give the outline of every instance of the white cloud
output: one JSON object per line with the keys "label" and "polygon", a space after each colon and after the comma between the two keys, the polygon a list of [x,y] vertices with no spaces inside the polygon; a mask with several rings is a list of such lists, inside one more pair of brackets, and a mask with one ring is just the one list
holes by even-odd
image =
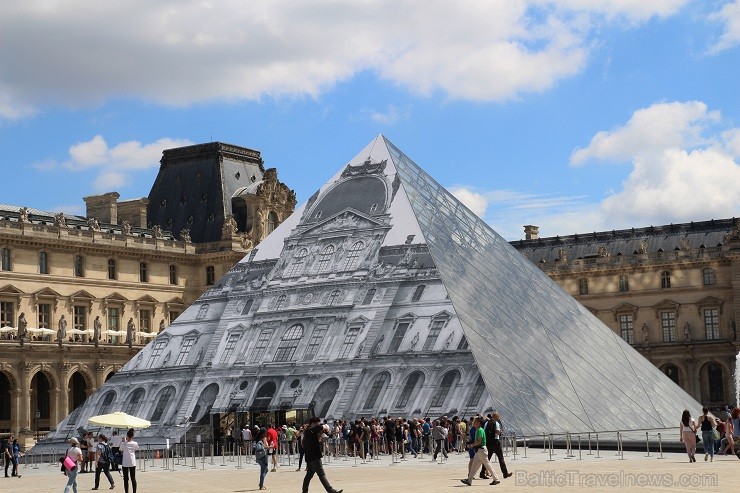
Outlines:
{"label": "white cloud", "polygon": [[724,4],[722,8],[710,16],[710,19],[720,22],[724,24],[724,30],[718,41],[710,50],[713,54],[732,47],[740,43],[740,0],[733,0],[735,1]]}
{"label": "white cloud", "polygon": [[469,188],[461,187],[450,189],[450,190],[453,195],[469,209],[474,213],[480,217],[484,217],[488,204],[488,200],[484,195],[471,191]]}
{"label": "white cloud", "polygon": [[373,109],[363,108],[360,112],[367,116],[374,122],[383,125],[387,125],[389,126],[394,124],[400,120],[408,119],[410,115],[410,109],[407,107],[400,108],[394,105],[388,105],[386,111],[381,111]]}
{"label": "white cloud", "polygon": [[423,95],[439,91],[452,98],[488,101],[511,99],[524,92],[546,90],[558,81],[582,71],[603,21],[634,26],[656,16],[665,17],[676,13],[688,0],[649,2],[634,0],[463,0],[454,3],[443,1],[383,0],[347,2],[343,0],[277,0],[269,2],[230,0],[164,2],[73,0],[62,2],[31,0],[5,4],[0,19],[0,117],[22,118],[47,105],[94,105],[113,98],[135,98],[169,106],[221,99],[258,100],[265,97],[315,96],[364,70]]}

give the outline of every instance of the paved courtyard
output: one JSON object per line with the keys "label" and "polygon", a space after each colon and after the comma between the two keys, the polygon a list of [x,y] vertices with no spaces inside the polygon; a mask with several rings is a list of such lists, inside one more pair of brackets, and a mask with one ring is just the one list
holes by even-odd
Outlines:
{"label": "paved courtyard", "polygon": [[[703,455],[697,455],[698,463],[688,464],[685,454],[669,453],[661,460],[654,454],[647,458],[644,452],[625,452],[623,461],[612,451],[602,451],[600,458],[582,453],[583,460],[578,460],[578,451],[575,458],[565,459],[563,450],[557,450],[553,461],[548,461],[550,455],[536,449],[529,451],[527,459],[518,454],[516,461],[509,455],[507,464],[514,475],[496,486],[490,486],[488,481],[476,480],[471,489],[458,481],[465,476],[467,465],[466,455],[453,454],[442,464],[430,462],[430,457],[404,460],[394,464],[389,456],[365,463],[339,459],[325,466],[328,478],[334,487],[348,493],[391,492],[438,492],[466,490],[521,491],[669,491],[673,492],[705,490],[729,490],[740,481],[740,460],[733,456],[718,456],[713,463],[703,461]],[[238,462],[216,458],[211,465],[210,458],[205,461],[196,459],[196,468],[192,469],[192,459],[175,466],[175,470],[163,469],[163,460],[147,461],[146,471],[137,470],[138,492],[214,493],[232,492],[237,493],[257,491],[259,467],[252,463],[243,464],[238,470]],[[25,493],[62,492],[66,481],[57,467],[46,464],[29,465],[21,468],[22,478],[7,478],[0,482],[0,491]],[[279,493],[300,493],[303,473],[295,471],[297,464],[279,466],[278,471],[269,473],[266,480],[267,491]],[[79,474],[78,479],[79,491],[89,491],[93,486],[94,474]],[[115,473],[115,491],[123,492],[122,478]],[[310,491],[323,492],[321,485],[315,477]],[[107,490],[108,482],[101,475],[101,490]],[[494,468],[500,476],[497,463]]]}

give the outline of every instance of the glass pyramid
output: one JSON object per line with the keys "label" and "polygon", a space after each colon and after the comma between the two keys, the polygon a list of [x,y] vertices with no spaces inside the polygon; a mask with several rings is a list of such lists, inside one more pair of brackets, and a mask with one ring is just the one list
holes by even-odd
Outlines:
{"label": "glass pyramid", "polygon": [[154,443],[167,437],[209,440],[222,417],[234,415],[236,424],[278,421],[295,412],[332,419],[393,414],[426,417],[500,411],[510,432],[529,434],[672,428],[683,409],[698,409],[700,405],[579,304],[381,135],[377,137],[259,245],[48,435],[44,444],[59,443],[86,425],[90,416],[120,410],[152,420],[152,427],[139,433],[142,442]]}

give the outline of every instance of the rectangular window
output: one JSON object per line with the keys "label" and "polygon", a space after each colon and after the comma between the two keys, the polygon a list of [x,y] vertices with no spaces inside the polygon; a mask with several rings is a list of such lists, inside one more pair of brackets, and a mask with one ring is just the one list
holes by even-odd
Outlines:
{"label": "rectangular window", "polygon": [[15,327],[14,318],[14,303],[12,302],[2,301],[4,302],[0,302],[0,327]]}
{"label": "rectangular window", "polygon": [[120,313],[119,308],[115,307],[109,307],[107,310],[108,330],[116,331],[120,331]]}
{"label": "rectangular window", "polygon": [[49,274],[48,252],[40,252],[39,255],[39,273],[42,274]]}
{"label": "rectangular window", "polygon": [[180,347],[180,351],[177,358],[175,362],[175,366],[179,366],[184,364],[195,342],[195,338],[190,337],[185,339]]}
{"label": "rectangular window", "polygon": [[170,265],[169,268],[169,283],[172,285],[177,285],[178,283],[177,273],[177,269],[176,265]]}
{"label": "rectangular window", "polygon": [[144,283],[148,282],[148,274],[147,263],[145,262],[140,262],[139,267],[139,276],[140,282]]}
{"label": "rectangular window", "polygon": [[108,279],[111,280],[115,280],[117,279],[117,275],[116,260],[114,259],[108,259]]}
{"label": "rectangular window", "polygon": [[663,342],[676,342],[676,323],[675,312],[661,312],[661,323],[663,338]]}
{"label": "rectangular window", "polygon": [[715,340],[720,338],[719,310],[715,308],[711,309],[704,309],[704,320],[706,335],[706,340]]}
{"label": "rectangular window", "polygon": [[80,255],[75,255],[74,260],[74,276],[77,277],[84,277],[84,258]]}
{"label": "rectangular window", "polygon": [[629,290],[629,281],[627,276],[626,275],[622,275],[619,279],[619,291],[622,292],[628,292]]}
{"label": "rectangular window", "polygon": [[588,279],[582,278],[578,280],[579,284],[579,294],[582,295],[589,295]]}
{"label": "rectangular window", "polygon": [[10,249],[6,248],[2,248],[0,252],[0,262],[1,270],[6,271],[11,271],[11,266]]}
{"label": "rectangular window", "polygon": [[306,361],[313,359],[318,353],[321,344],[327,331],[327,326],[323,325],[324,326],[318,326],[314,329],[310,339],[304,355],[303,360]]}
{"label": "rectangular window", "polygon": [[705,268],[702,273],[703,281],[703,285],[708,286],[710,286],[716,284],[716,277],[715,272],[713,269],[709,268]]}
{"label": "rectangular window", "polygon": [[442,329],[445,325],[446,319],[440,320],[434,320],[431,325],[429,334],[427,338],[423,347],[423,351],[429,351],[433,350]]}
{"label": "rectangular window", "polygon": [[256,363],[262,360],[265,352],[273,333],[273,329],[265,329],[260,333],[250,356],[250,363]]}
{"label": "rectangular window", "polygon": [[147,369],[151,369],[162,352],[167,343],[167,341],[160,340],[155,342],[151,355],[147,364]]}
{"label": "rectangular window", "polygon": [[411,302],[416,302],[420,300],[423,295],[426,286],[424,285],[419,285],[415,290],[411,298]]}
{"label": "rectangular window", "polygon": [[170,310],[169,313],[169,324],[172,324],[179,316],[181,312],[179,311],[174,310]]}
{"label": "rectangular window", "polygon": [[230,359],[233,353],[237,343],[241,337],[241,333],[231,333],[228,338],[221,358],[220,363],[223,364],[227,363]]}
{"label": "rectangular window", "polygon": [[38,328],[43,328],[48,329],[50,328],[51,312],[51,304],[38,304]]}
{"label": "rectangular window", "polygon": [[634,326],[633,315],[626,314],[619,316],[620,326],[620,332],[621,336],[624,340],[630,344],[634,344]]}
{"label": "rectangular window", "polygon": [[388,353],[390,354],[398,352],[398,351],[407,331],[411,324],[410,322],[404,321],[397,324],[395,333],[391,342],[389,346]]}
{"label": "rectangular window", "polygon": [[147,309],[143,309],[139,311],[139,330],[142,332],[151,332],[151,310]]}
{"label": "rectangular window", "polygon": [[73,307],[73,328],[79,330],[87,330],[87,311],[88,310],[86,306],[80,306],[78,305]]}
{"label": "rectangular window", "polygon": [[215,267],[213,266],[207,266],[206,269],[206,285],[214,285],[215,283]]}
{"label": "rectangular window", "polygon": [[360,328],[356,327],[350,327],[348,331],[339,353],[339,359],[347,359],[350,355],[355,342],[360,332]]}

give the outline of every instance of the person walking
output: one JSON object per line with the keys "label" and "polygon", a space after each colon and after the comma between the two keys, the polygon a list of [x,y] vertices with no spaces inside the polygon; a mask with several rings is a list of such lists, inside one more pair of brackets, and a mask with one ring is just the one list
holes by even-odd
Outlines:
{"label": "person walking", "polygon": [[136,465],[136,459],[135,452],[139,450],[139,446],[137,442],[133,440],[134,436],[134,429],[132,427],[127,431],[125,439],[121,444],[123,477],[124,485],[124,493],[129,493],[129,478],[132,486],[132,493],[136,493],[137,489],[137,484],[135,475]]}
{"label": "person walking", "polygon": [[266,429],[261,427],[256,433],[254,437],[254,453],[256,462],[260,466],[259,489],[262,490],[266,489],[264,482],[268,472],[268,443]]}
{"label": "person walking", "polygon": [[301,469],[304,457],[303,437],[305,430],[306,425],[301,425],[298,429],[296,433],[296,439],[298,454],[298,467],[296,470],[296,472],[300,471]]}
{"label": "person walking", "polygon": [[469,468],[467,479],[462,479],[461,482],[472,487],[472,481],[481,465],[485,468],[488,476],[493,479],[490,485],[496,485],[500,483],[488,459],[488,455],[486,445],[486,436],[485,431],[482,427],[482,417],[476,416],[472,424],[476,429],[476,439],[472,444],[468,444],[468,447],[473,448],[475,452],[472,463]]}
{"label": "person walking", "polygon": [[431,434],[435,444],[435,447],[433,455],[433,460],[436,461],[437,455],[441,452],[445,458],[449,458],[444,447],[444,443],[446,435],[446,430],[440,421],[435,420],[433,429]]}
{"label": "person walking", "polygon": [[107,437],[103,434],[99,434],[96,446],[95,447],[95,462],[96,466],[95,471],[95,477],[93,490],[97,490],[99,487],[101,471],[104,473],[110,484],[110,489],[114,489],[114,481],[110,473],[111,459],[113,455],[111,450],[107,442]]}
{"label": "person walking", "polygon": [[716,421],[714,417],[708,414],[710,410],[706,407],[702,407],[702,414],[698,420],[698,426],[701,430],[704,450],[705,454],[704,460],[707,461],[709,457],[713,463],[714,451],[714,431],[716,427]]}
{"label": "person walking", "polygon": [[721,441],[721,446],[720,454],[725,455],[729,449],[733,455],[735,454],[734,443],[734,432],[732,420],[729,416],[725,421],[724,436]]}
{"label": "person walking", "polygon": [[321,459],[323,455],[321,439],[323,429],[319,417],[313,417],[303,435],[303,445],[306,462],[306,473],[303,481],[302,492],[308,493],[310,483],[314,475],[318,475],[320,481],[324,487],[327,493],[342,493],[343,490],[334,490],[326,478]]}
{"label": "person walking", "polygon": [[115,471],[119,471],[119,461],[117,458],[121,454],[120,450],[121,444],[123,440],[117,431],[113,431],[111,439],[109,445],[111,447],[114,459],[113,463],[111,465],[111,470]]}
{"label": "person walking", "polygon": [[275,427],[276,425],[268,426],[266,433],[266,437],[268,445],[267,450],[272,459],[272,472],[276,472],[278,463],[277,459],[278,439],[278,433]]}
{"label": "person walking", "polygon": [[66,456],[74,462],[74,467],[67,470],[66,467],[64,473],[68,478],[64,491],[64,493],[69,493],[71,492],[78,493],[77,486],[77,475],[80,470],[80,463],[84,461],[83,453],[79,446],[80,444],[77,438],[72,437],[69,441],[70,447],[67,449]]}
{"label": "person walking", "polygon": [[497,457],[503,477],[504,478],[508,478],[513,474],[508,471],[504,458],[501,442],[502,428],[500,420],[500,415],[498,412],[494,412],[489,418],[488,422],[485,428],[486,432],[487,443],[490,447],[488,453],[489,462],[494,452]]}
{"label": "person walking", "polygon": [[696,462],[695,458],[696,444],[696,425],[695,421],[688,410],[684,410],[682,416],[679,428],[680,440],[684,445],[690,462]]}
{"label": "person walking", "polygon": [[11,447],[12,457],[12,471],[11,476],[20,478],[22,476],[18,472],[18,468],[20,456],[20,446],[18,443],[17,439],[13,439]]}
{"label": "person walking", "polygon": [[5,477],[9,477],[8,470],[12,463],[12,442],[13,438],[11,434],[11,436],[2,439],[0,443],[0,452],[4,461],[5,471]]}

